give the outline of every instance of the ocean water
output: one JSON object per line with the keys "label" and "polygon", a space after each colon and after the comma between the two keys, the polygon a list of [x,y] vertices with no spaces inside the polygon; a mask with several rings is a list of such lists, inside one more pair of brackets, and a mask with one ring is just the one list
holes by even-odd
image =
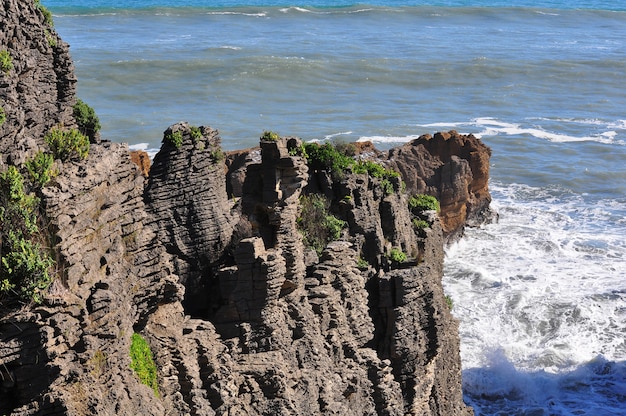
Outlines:
{"label": "ocean water", "polygon": [[56,29],[71,46],[81,98],[95,108],[102,122],[102,137],[156,153],[166,126],[183,120],[220,129],[225,150],[254,146],[265,129],[310,140],[373,140],[381,149],[411,140],[421,134],[452,129],[479,136],[493,150],[490,187],[500,222],[466,232],[465,238],[447,249],[444,286],[454,303],[453,313],[459,318],[465,399],[479,415],[625,415],[626,411],[626,1],[447,1],[295,2],[264,0],[244,1],[112,1],[41,0],[54,14]]}

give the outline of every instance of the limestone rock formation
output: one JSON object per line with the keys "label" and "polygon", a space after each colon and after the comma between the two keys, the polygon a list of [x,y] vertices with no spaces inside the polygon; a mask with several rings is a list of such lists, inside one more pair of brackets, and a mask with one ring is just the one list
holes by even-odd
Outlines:
{"label": "limestone rock formation", "polygon": [[433,136],[426,134],[402,146],[392,149],[385,155],[388,165],[401,173],[406,183],[408,192],[412,194],[428,194],[436,197],[440,201],[441,209],[440,215],[444,233],[451,240],[460,236],[465,225],[476,226],[492,221],[496,215],[489,207],[491,197],[488,189],[490,149],[473,135],[462,135],[454,131],[437,133]]}
{"label": "limestone rock formation", "polygon": [[74,69],[69,53],[69,47],[56,33],[50,23],[46,22],[42,7],[37,7],[34,3],[21,0],[3,0],[0,4],[0,53],[7,53],[12,64],[5,70],[0,70],[0,106],[7,119],[0,127],[0,135],[3,139],[0,149],[0,166],[5,163],[19,164],[39,148],[38,141],[51,127],[58,125],[73,126],[72,107],[76,100],[75,94],[76,80]]}
{"label": "limestone rock formation", "polygon": [[[458,329],[445,300],[441,284],[444,233],[435,212],[424,212],[417,228],[399,177],[392,180],[393,193],[367,173],[337,175],[310,168],[298,151],[302,142],[293,136],[260,142],[260,148],[224,157],[217,130],[180,123],[166,129],[162,147],[146,177],[145,164],[123,144],[93,143],[85,161],[55,161],[59,174],[38,193],[46,223],[41,232],[55,258],[54,280],[40,302],[19,306],[0,298],[0,414],[25,415],[301,415],[468,415],[472,413],[462,400]],[[14,68],[0,76],[0,99],[8,120],[0,128],[1,172],[10,164],[22,169],[27,154],[47,147],[42,136],[55,125],[73,126],[74,78],[67,47],[57,36],[34,1],[2,0],[0,4],[0,50],[9,50]],[[465,197],[486,201],[485,157],[477,140],[450,137],[437,146],[435,141],[407,145],[404,151],[386,156],[364,146],[361,150],[390,165],[394,159],[411,191],[451,195],[449,206],[459,207]],[[305,245],[301,230],[302,197],[323,194],[329,213],[343,225],[338,236],[318,253]],[[130,350],[137,333],[148,343],[155,366],[155,390],[134,370]],[[426,175],[409,170],[410,154],[416,160],[428,160]],[[476,213],[466,202],[466,220]],[[406,254],[407,258],[394,259],[393,250]],[[442,188],[455,183],[453,191]]]}

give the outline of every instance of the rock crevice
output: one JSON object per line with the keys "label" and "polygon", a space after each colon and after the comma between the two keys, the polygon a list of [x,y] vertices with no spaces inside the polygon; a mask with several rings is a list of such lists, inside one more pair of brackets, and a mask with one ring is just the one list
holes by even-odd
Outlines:
{"label": "rock crevice", "polygon": [[[0,302],[0,414],[26,415],[77,414],[120,415],[265,415],[468,415],[472,413],[462,400],[458,328],[446,302],[441,284],[444,240],[458,236],[463,227],[489,218],[488,169],[489,149],[474,137],[450,132],[425,137],[383,153],[361,143],[357,157],[372,159],[402,173],[384,190],[381,180],[364,173],[312,171],[298,151],[302,143],[295,136],[261,141],[258,148],[225,155],[216,129],[177,123],[164,131],[164,142],[148,173],[145,159],[132,154],[127,145],[104,142],[92,143],[87,159],[55,163],[60,173],[39,192],[55,261],[54,280],[41,302],[16,309]],[[67,45],[55,34],[34,2],[0,1],[0,50],[7,50],[13,58],[13,69],[0,75],[0,101],[8,120],[0,128],[0,171],[12,164],[23,170],[23,162],[37,150],[48,148],[42,136],[54,125],[74,126],[75,79]],[[317,252],[305,245],[300,227],[303,195],[324,194],[330,213],[344,224],[337,238]],[[156,368],[157,394],[130,368],[132,334],[139,332],[149,345]],[[440,197],[442,213],[423,212],[419,228],[407,204],[410,194],[426,193]],[[393,258],[394,250],[408,258]]]}

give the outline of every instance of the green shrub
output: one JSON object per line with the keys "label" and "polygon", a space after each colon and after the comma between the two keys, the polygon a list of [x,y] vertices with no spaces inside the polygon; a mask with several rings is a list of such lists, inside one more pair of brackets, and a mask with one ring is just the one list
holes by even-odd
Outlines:
{"label": "green shrub", "polygon": [[422,219],[414,218],[412,221],[413,225],[416,229],[421,230],[426,229],[430,227],[430,223],[429,222]]}
{"label": "green shrub", "polygon": [[57,45],[57,40],[46,28],[45,32],[45,36],[48,43],[50,47],[56,47]]}
{"label": "green shrub", "polygon": [[371,177],[381,179],[380,185],[383,191],[386,195],[390,195],[395,191],[392,179],[400,177],[399,172],[386,168],[380,164],[369,160],[361,161],[356,162],[352,172],[359,173],[367,173]]}
{"label": "green shrub", "polygon": [[359,174],[363,174],[367,173],[370,177],[381,179],[380,185],[384,193],[388,195],[394,192],[394,187],[391,179],[400,177],[399,173],[393,170],[386,168],[380,164],[369,160],[363,161],[356,161],[349,154],[349,147],[338,148],[330,143],[325,143],[321,145],[314,143],[304,143],[302,153],[307,160],[308,167],[313,170],[323,170],[330,171],[336,177],[340,177],[345,171],[350,170],[354,173]]}
{"label": "green shrub", "polygon": [[385,179],[382,180],[380,185],[385,195],[389,195],[393,194],[394,190],[394,188],[393,184],[390,180],[385,178]]}
{"label": "green shrub", "polygon": [[280,139],[280,135],[278,133],[271,131],[264,131],[261,137],[260,136],[260,140],[265,141],[277,141]]}
{"label": "green shrub", "polygon": [[410,197],[408,203],[410,209],[414,214],[418,214],[424,211],[431,210],[440,211],[440,206],[438,200],[434,197],[429,195],[421,194]]}
{"label": "green shrub", "polygon": [[153,390],[156,397],[159,397],[157,374],[157,370],[150,347],[144,338],[139,333],[134,333],[131,337],[131,345],[130,349],[131,367],[137,375],[141,383],[149,387]]}
{"label": "green shrub", "polygon": [[225,157],[225,156],[224,152],[219,148],[212,151],[211,150],[210,157],[214,163],[223,161]]}
{"label": "green shrub", "polygon": [[31,183],[41,188],[45,186],[56,174],[52,167],[54,162],[54,159],[53,155],[39,151],[33,158],[26,161],[25,166],[29,174]]}
{"label": "green shrub", "polygon": [[13,65],[12,58],[10,54],[7,50],[1,50],[0,53],[0,69],[6,74],[7,74],[13,69]]}
{"label": "green shrub", "polygon": [[0,268],[3,279],[1,286],[9,289],[18,295],[20,299],[26,301],[31,300],[37,303],[42,303],[41,292],[49,286],[51,279],[48,270],[54,263],[52,259],[44,253],[40,245],[27,238],[12,231],[8,233],[6,245],[9,250],[2,257],[2,264]]}
{"label": "green shrub", "polygon": [[289,155],[294,156],[299,156],[308,159],[308,157],[304,143],[300,145],[289,149]]}
{"label": "green shrub", "polygon": [[182,132],[180,131],[169,131],[165,134],[164,138],[164,142],[172,145],[177,148],[178,148],[182,145],[183,139]]}
{"label": "green shrub", "polygon": [[400,249],[395,247],[391,249],[388,257],[392,262],[401,263],[405,262],[407,259],[407,255]]}
{"label": "green shrub", "polygon": [[323,195],[315,194],[305,195],[300,197],[301,214],[298,220],[298,225],[304,237],[305,245],[311,247],[320,255],[324,248],[329,242],[339,239],[341,235],[341,230],[346,226],[346,222],[337,218],[329,212],[330,203]]}
{"label": "green shrub", "polygon": [[6,121],[6,115],[5,111],[3,107],[0,107],[0,128]]}
{"label": "green shrub", "polygon": [[38,200],[33,196],[25,193],[23,178],[15,166],[11,166],[4,172],[0,173],[0,251],[1,255],[0,268],[0,297],[15,295],[18,299],[25,302],[32,301],[39,304],[42,300],[41,293],[49,286],[51,279],[48,271],[54,264],[53,260],[35,240],[42,237],[38,234],[37,220]]}
{"label": "green shrub", "polygon": [[446,295],[445,297],[446,303],[448,306],[450,310],[452,310],[454,305],[452,298],[450,296]]}
{"label": "green shrub", "polygon": [[48,26],[53,27],[54,23],[52,14],[45,6],[41,4],[40,0],[35,0],[35,4],[36,4],[38,10],[42,13],[44,17],[44,21]]}
{"label": "green shrub", "polygon": [[38,200],[34,196],[26,194],[24,190],[24,180],[22,176],[15,166],[11,166],[4,172],[0,173],[0,219],[2,223],[1,231],[3,235],[12,230],[16,231],[24,235],[29,235],[38,232],[36,211],[38,206]]}
{"label": "green shrub", "polygon": [[90,138],[90,140],[94,141],[97,133],[101,127],[99,120],[93,108],[78,98],[73,108],[73,115],[78,125],[79,131]]}
{"label": "green shrub", "polygon": [[369,267],[369,263],[364,259],[360,257],[357,261],[357,263],[356,265],[358,269],[363,270],[367,270]]}
{"label": "green shrub", "polygon": [[190,129],[190,134],[192,138],[192,139],[197,140],[201,138],[202,137],[202,133],[200,128],[196,126],[191,126]]}
{"label": "green shrub", "polygon": [[88,154],[90,145],[89,138],[81,133],[77,129],[63,130],[57,128],[53,128],[48,132],[44,138],[46,142],[50,147],[55,159],[59,159],[63,161],[86,158]]}
{"label": "green shrub", "polygon": [[330,143],[325,143],[321,145],[314,143],[305,143],[304,148],[308,166],[313,170],[325,170],[330,171],[334,176],[341,175],[347,169],[353,166],[356,162],[352,158],[341,153]]}

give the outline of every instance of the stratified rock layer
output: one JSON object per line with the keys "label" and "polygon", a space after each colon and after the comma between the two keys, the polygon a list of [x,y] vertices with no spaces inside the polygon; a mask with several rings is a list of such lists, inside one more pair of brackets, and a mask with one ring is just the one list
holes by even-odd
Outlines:
{"label": "stratified rock layer", "polygon": [[440,216],[445,236],[450,240],[458,238],[466,225],[477,226],[493,220],[496,216],[489,208],[491,197],[488,189],[490,149],[473,135],[462,135],[454,131],[437,133],[433,136],[424,135],[402,146],[390,150],[386,156],[388,165],[402,174],[407,186],[407,192],[414,194],[428,194],[438,198],[441,208]]}
{"label": "stratified rock layer", "polygon": [[[164,143],[147,176],[145,158],[131,152],[125,144],[93,143],[86,161],[55,162],[60,174],[39,193],[48,225],[45,232],[56,260],[55,279],[42,304],[2,310],[0,326],[0,414],[25,415],[264,415],[471,415],[462,400],[458,329],[444,298],[441,285],[444,233],[435,213],[423,213],[427,228],[415,228],[400,178],[392,181],[393,193],[387,194],[378,178],[347,172],[339,178],[324,171],[312,171],[298,154],[301,141],[293,136],[259,143],[261,147],[224,158],[217,130],[179,123],[166,129]],[[4,0],[0,1],[0,48],[12,56],[13,69],[0,75],[0,99],[7,120],[0,128],[1,164],[21,165],[35,150],[48,150],[42,137],[53,125],[75,126],[71,113],[75,82],[68,48],[45,22],[40,9],[31,1]],[[400,171],[411,193],[425,192],[440,196],[447,235],[487,211],[488,149],[471,137],[449,133],[422,138],[387,155],[363,146],[360,150]],[[304,245],[299,225],[301,196],[317,192],[328,199],[331,213],[346,222],[339,239],[328,244],[319,255]],[[132,334],[140,333],[150,346],[157,369],[158,394],[141,383],[131,366],[130,350]],[[407,261],[392,261],[393,249],[408,254]],[[183,139],[179,147],[170,139],[175,133]]]}
{"label": "stratified rock layer", "polygon": [[6,51],[11,58],[12,67],[6,71],[0,70],[0,106],[6,116],[6,122],[0,126],[0,135],[3,139],[0,145],[0,166],[4,163],[20,164],[40,147],[40,139],[52,127],[58,125],[73,126],[72,106],[76,101],[75,93],[76,79],[72,62],[69,53],[69,46],[60,39],[52,27],[46,23],[42,11],[31,2],[21,0],[3,0],[0,4],[0,52]]}

